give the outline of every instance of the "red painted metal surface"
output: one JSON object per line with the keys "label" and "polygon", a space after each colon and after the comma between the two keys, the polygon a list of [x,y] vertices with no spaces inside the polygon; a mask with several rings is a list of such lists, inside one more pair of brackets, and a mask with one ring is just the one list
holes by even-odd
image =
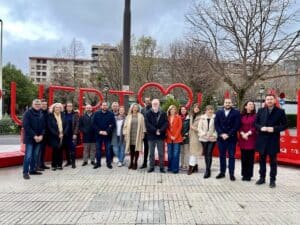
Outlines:
{"label": "red painted metal surface", "polygon": [[[300,166],[300,115],[299,117],[300,109],[300,104],[297,105],[297,133],[295,136],[291,136],[287,130],[281,137],[280,141],[281,145],[281,149],[278,155],[278,162],[281,163],[291,165]],[[157,88],[165,95],[169,93],[174,88],[182,88],[187,91],[189,100],[186,106],[189,107],[192,103],[193,98],[193,94],[190,88],[183,84],[173,84],[166,89],[158,83],[147,83],[141,87],[138,93],[138,100],[141,105],[145,105],[142,99],[142,94],[146,88],[153,87]],[[22,143],[23,132],[22,130],[20,144],[21,142],[20,151],[13,152],[0,153],[0,167],[11,166],[22,164],[24,155],[25,147]],[[12,81],[11,86],[11,116],[14,122],[19,125],[22,125],[22,121],[17,117],[15,112],[16,108],[16,83]],[[71,87],[51,86],[49,88],[49,105],[53,104],[54,90],[75,91],[75,88]],[[100,101],[104,99],[101,92],[95,89],[83,89],[79,89],[79,97],[81,109],[85,109],[84,108],[82,100],[84,91],[93,92],[99,95]],[[126,94],[133,94],[128,92],[116,91],[112,90],[110,93],[119,95],[120,99]],[[78,157],[82,157],[82,146],[77,146]],[[39,98],[43,97],[43,87],[39,87]],[[47,159],[50,160],[51,156],[51,149],[47,149]],[[198,103],[202,103],[202,94],[198,92]],[[237,150],[236,157],[240,159],[240,151],[237,145]],[[218,156],[218,151],[217,146],[214,150],[214,156]],[[298,102],[300,103],[300,89],[298,92]],[[223,96],[225,97],[229,95],[229,91]],[[256,158],[258,157],[256,154]]]}

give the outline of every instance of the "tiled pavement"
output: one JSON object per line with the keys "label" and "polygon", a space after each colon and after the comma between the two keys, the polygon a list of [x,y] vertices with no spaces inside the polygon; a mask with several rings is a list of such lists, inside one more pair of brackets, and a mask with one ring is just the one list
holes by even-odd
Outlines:
{"label": "tiled pavement", "polygon": [[[218,171],[218,162],[215,158],[213,166],[213,178],[203,180],[203,170],[188,177],[184,171],[179,174],[160,174],[157,168],[155,173],[149,174],[144,170],[131,171],[125,167],[119,168],[114,163],[114,167],[111,171],[104,166],[94,171],[91,166],[81,167],[81,161],[77,161],[77,169],[66,168],[62,171],[47,171],[41,176],[31,176],[31,180],[23,180],[21,167],[0,169],[0,224],[82,224],[104,224],[108,225],[119,224],[187,224],[191,225],[202,224],[268,224],[272,225],[283,224],[300,224],[300,172],[299,168],[279,166],[277,186],[275,189],[270,189],[267,184],[259,187],[255,185],[255,179],[250,182],[242,182],[239,175],[240,171],[240,161],[236,162],[236,171],[237,181],[231,182],[228,177],[219,181],[214,178]],[[257,178],[258,165],[255,165],[255,178]],[[199,163],[203,168],[203,160]]]}

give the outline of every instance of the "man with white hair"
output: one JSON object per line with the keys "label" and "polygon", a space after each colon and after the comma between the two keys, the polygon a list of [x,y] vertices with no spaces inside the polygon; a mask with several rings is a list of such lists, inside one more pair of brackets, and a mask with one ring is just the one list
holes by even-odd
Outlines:
{"label": "man with white hair", "polygon": [[86,112],[85,113],[80,119],[79,124],[79,128],[80,130],[83,134],[83,143],[84,147],[83,154],[83,162],[82,166],[86,166],[88,163],[88,159],[89,157],[92,165],[96,164],[95,163],[95,159],[96,145],[95,135],[93,127],[93,117],[94,115],[92,107],[89,103],[85,107]]}
{"label": "man with white hair", "polygon": [[148,171],[150,173],[154,171],[155,163],[155,148],[156,146],[158,151],[159,157],[160,171],[161,173],[165,173],[163,159],[164,161],[164,140],[166,136],[166,132],[168,125],[168,121],[166,113],[160,110],[160,103],[158,99],[153,99],[152,102],[152,107],[146,114],[146,119],[145,117],[146,124],[147,136],[149,145],[150,155],[149,159],[150,167]]}
{"label": "man with white hair", "polygon": [[43,174],[37,171],[37,163],[40,147],[45,131],[45,121],[43,115],[41,111],[41,102],[38,98],[32,101],[32,107],[26,111],[23,117],[23,127],[25,132],[23,141],[26,146],[25,149],[25,153],[23,165],[23,179],[30,179],[29,175],[39,175]]}

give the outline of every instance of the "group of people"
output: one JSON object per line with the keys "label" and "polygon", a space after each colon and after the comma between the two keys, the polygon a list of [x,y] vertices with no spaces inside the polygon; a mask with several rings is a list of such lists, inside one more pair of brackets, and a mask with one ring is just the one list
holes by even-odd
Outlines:
{"label": "group of people", "polygon": [[188,176],[198,171],[198,162],[199,156],[204,155],[205,169],[204,178],[209,178],[211,174],[212,157],[214,148],[217,143],[219,151],[220,171],[216,178],[220,179],[225,177],[227,165],[226,155],[229,159],[229,175],[231,182],[236,179],[234,174],[236,145],[238,144],[241,150],[242,181],[250,181],[253,175],[253,171],[255,150],[259,151],[260,179],[255,183],[259,185],[265,183],[266,171],[266,157],[270,157],[270,187],[276,187],[275,183],[277,171],[277,154],[280,149],[280,132],[287,128],[287,121],[284,110],[276,106],[276,100],[275,95],[266,95],[265,106],[256,113],[254,101],[247,101],[240,112],[234,108],[230,98],[225,99],[223,108],[214,113],[214,108],[210,105],[206,106],[205,112],[201,113],[200,107],[197,103],[192,106],[191,113],[184,105],[178,108],[174,105],[170,105],[166,113],[160,109],[160,101],[156,99],[145,98],[145,106],[142,110],[138,103],[131,104],[127,115],[124,107],[115,102],[112,105],[110,110],[107,102],[102,102],[101,108],[94,113],[91,105],[86,105],[84,115],[80,117],[79,112],[73,109],[73,103],[67,103],[64,108],[61,103],[54,103],[49,109],[45,100],[34,99],[31,108],[23,115],[24,139],[26,146],[23,168],[23,179],[29,179],[31,175],[40,175],[42,170],[49,169],[44,162],[46,145],[50,145],[52,149],[52,170],[63,170],[63,152],[65,152],[66,165],[76,169],[76,146],[83,141],[83,167],[88,164],[89,158],[94,169],[101,167],[101,158],[103,150],[105,150],[107,168],[112,169],[113,154],[118,158],[117,167],[125,166],[124,156],[129,152],[130,158],[129,169],[137,170],[139,155],[143,151],[143,163],[139,169],[148,168],[148,173],[155,171],[155,149],[158,153],[160,173],[165,173],[164,162],[164,147],[167,142],[168,164],[168,172],[178,173],[180,169],[187,170]]}

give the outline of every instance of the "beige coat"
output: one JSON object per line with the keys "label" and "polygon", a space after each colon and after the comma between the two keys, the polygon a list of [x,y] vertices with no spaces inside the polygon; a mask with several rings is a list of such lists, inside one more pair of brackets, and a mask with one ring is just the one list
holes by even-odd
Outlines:
{"label": "beige coat", "polygon": [[[138,113],[138,121],[137,134],[135,146],[135,151],[141,151],[143,148],[143,143],[144,135],[146,131],[144,119],[144,116],[140,113]],[[128,153],[130,150],[130,132],[131,126],[132,116],[130,113],[126,118],[124,123],[123,132],[125,143],[125,151]]]}
{"label": "beige coat", "polygon": [[201,155],[203,150],[202,145],[199,141],[198,132],[198,124],[200,120],[201,115],[197,115],[194,121],[192,116],[190,116],[190,124],[189,141],[189,150],[191,155]]}
{"label": "beige coat", "polygon": [[[212,141],[210,142],[215,142],[217,138],[217,133],[215,129],[214,122],[215,116],[214,114],[210,120],[209,124],[209,128],[208,130],[208,125],[207,121],[208,117],[205,113],[204,115],[201,115],[200,120],[198,124],[198,129],[199,141],[205,142]],[[206,138],[209,137],[211,138]]]}

